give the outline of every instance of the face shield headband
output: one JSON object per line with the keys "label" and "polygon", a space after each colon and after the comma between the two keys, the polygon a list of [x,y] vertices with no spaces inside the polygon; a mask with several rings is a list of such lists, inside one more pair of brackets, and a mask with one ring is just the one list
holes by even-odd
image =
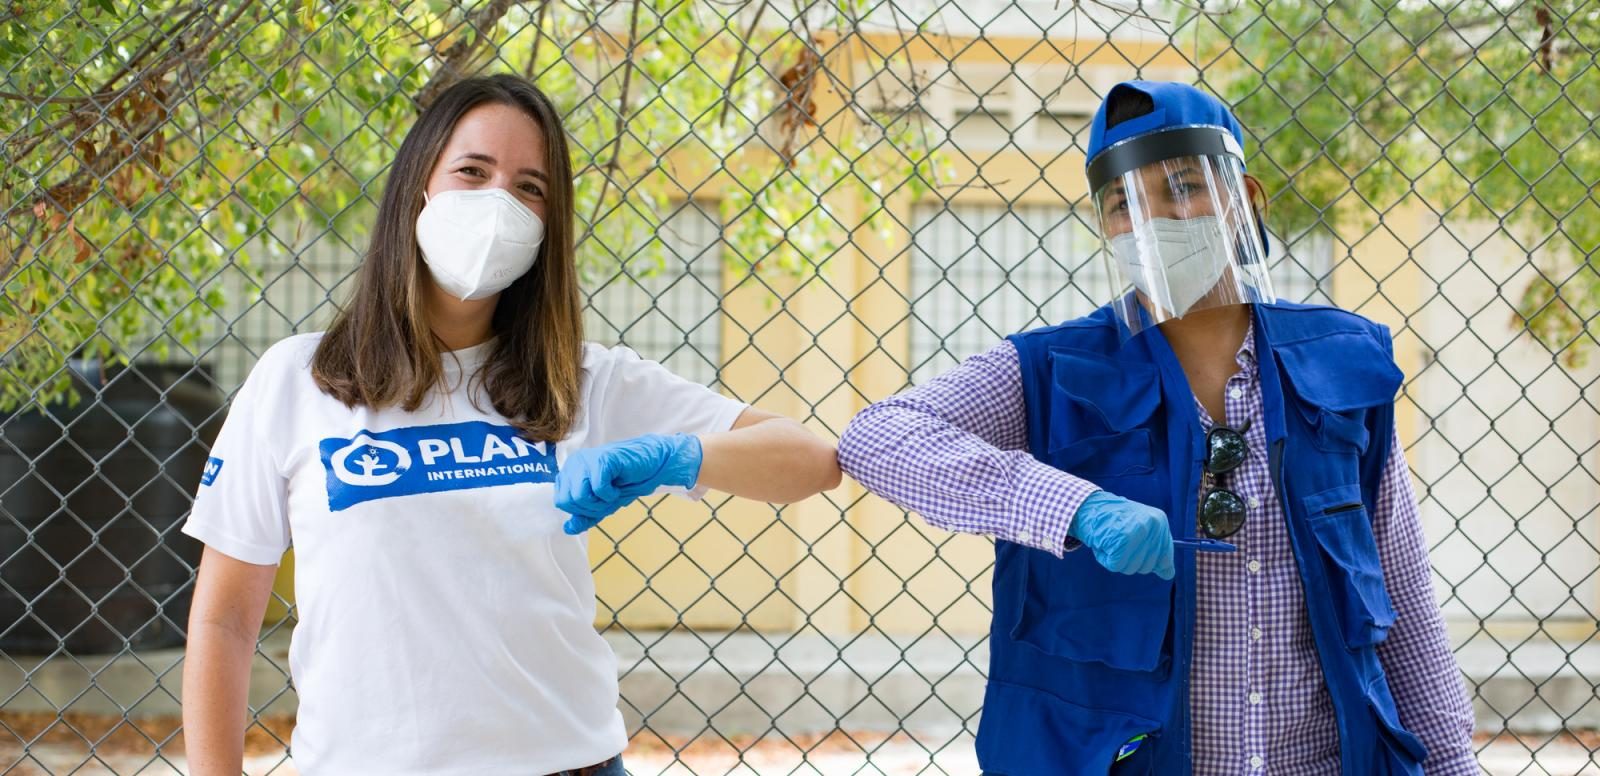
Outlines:
{"label": "face shield headband", "polygon": [[1190,156],[1232,156],[1243,161],[1243,152],[1236,139],[1227,129],[1213,126],[1191,126],[1164,130],[1124,140],[1102,151],[1088,164],[1087,175],[1090,192],[1096,192],[1123,175],[1155,162]]}

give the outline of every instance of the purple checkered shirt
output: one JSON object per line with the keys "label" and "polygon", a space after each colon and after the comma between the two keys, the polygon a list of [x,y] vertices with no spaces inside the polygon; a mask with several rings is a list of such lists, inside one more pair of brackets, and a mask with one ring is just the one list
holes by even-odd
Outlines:
{"label": "purple checkered shirt", "polygon": [[[1223,482],[1246,500],[1249,510],[1245,528],[1231,538],[1239,553],[1199,553],[1197,577],[1198,614],[1191,673],[1192,755],[1195,774],[1340,774],[1338,739],[1331,699],[1322,677],[1283,513],[1269,474],[1261,394],[1251,335],[1236,356],[1240,369],[1225,386],[1226,410],[1230,426],[1249,425],[1250,458]],[[838,446],[842,468],[866,488],[942,529],[989,536],[1063,555],[1071,517],[1096,486],[1035,460],[1026,449],[1025,406],[1018,353],[1008,341],[917,388],[872,405],[854,418]],[[1404,725],[1421,738],[1429,752],[1426,774],[1479,774],[1471,742],[1472,712],[1431,586],[1429,561],[1403,452],[1396,438],[1372,520],[1380,558],[1398,620],[1378,650]],[[1212,423],[1202,406],[1202,422]]]}

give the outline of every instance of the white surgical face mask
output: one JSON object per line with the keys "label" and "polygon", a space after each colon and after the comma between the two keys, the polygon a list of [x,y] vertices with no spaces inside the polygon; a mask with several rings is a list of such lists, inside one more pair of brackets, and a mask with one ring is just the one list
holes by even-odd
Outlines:
{"label": "white surgical face mask", "polygon": [[448,293],[463,300],[486,298],[503,290],[533,267],[544,232],[544,225],[536,215],[504,189],[496,187],[476,190],[450,190],[431,197],[417,219],[416,237],[424,259],[436,282]]}
{"label": "white surgical face mask", "polygon": [[1221,220],[1213,215],[1188,219],[1151,219],[1147,228],[1115,236],[1109,242],[1111,253],[1139,292],[1180,318],[1217,285],[1231,262]]}

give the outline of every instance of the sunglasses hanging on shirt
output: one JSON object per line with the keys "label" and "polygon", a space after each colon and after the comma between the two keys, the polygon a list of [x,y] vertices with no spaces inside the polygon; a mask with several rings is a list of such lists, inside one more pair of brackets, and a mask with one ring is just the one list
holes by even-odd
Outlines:
{"label": "sunglasses hanging on shirt", "polygon": [[1229,537],[1241,530],[1246,518],[1246,503],[1235,491],[1217,485],[1219,478],[1239,468],[1248,457],[1249,449],[1244,436],[1249,427],[1249,422],[1237,429],[1221,425],[1214,426],[1207,433],[1205,442],[1206,454],[1203,463],[1203,494],[1198,511],[1198,527],[1205,536],[1215,540]]}
{"label": "sunglasses hanging on shirt", "polygon": [[1217,486],[1217,478],[1239,468],[1248,456],[1249,449],[1244,436],[1249,427],[1248,421],[1243,427],[1236,429],[1224,426],[1215,426],[1208,431],[1205,442],[1206,454],[1203,464],[1203,484],[1205,491],[1198,508],[1198,529],[1204,538],[1174,538],[1174,547],[1205,552],[1233,552],[1237,550],[1236,545],[1221,540],[1238,532],[1244,524],[1247,506],[1238,494],[1228,489]]}

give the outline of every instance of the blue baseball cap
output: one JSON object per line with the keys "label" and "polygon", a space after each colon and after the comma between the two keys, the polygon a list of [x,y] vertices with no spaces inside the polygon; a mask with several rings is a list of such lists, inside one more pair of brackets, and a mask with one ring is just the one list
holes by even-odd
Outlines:
{"label": "blue baseball cap", "polygon": [[[1198,126],[1213,126],[1228,130],[1241,150],[1244,143],[1242,128],[1227,106],[1217,98],[1191,85],[1172,82],[1128,81],[1117,84],[1109,91],[1093,118],[1086,162],[1086,167],[1106,149],[1128,139],[1165,130]],[[1108,129],[1106,125],[1108,104],[1128,91],[1138,92],[1149,98],[1154,107],[1145,114],[1123,121]]]}

